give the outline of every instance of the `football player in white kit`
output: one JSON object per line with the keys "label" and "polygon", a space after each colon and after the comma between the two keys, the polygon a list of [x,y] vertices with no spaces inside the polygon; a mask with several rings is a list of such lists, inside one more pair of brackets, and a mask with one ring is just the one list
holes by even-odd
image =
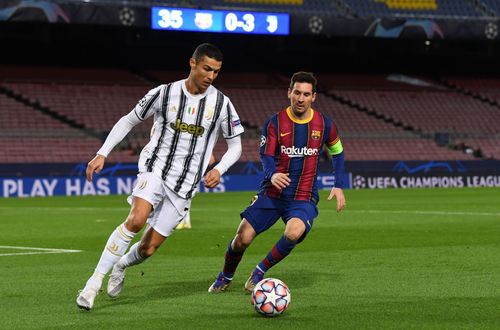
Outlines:
{"label": "football player in white kit", "polygon": [[[139,171],[137,183],[128,199],[131,209],[124,223],[120,224],[109,237],[95,270],[76,299],[77,306],[82,309],[91,310],[106,274],[112,269],[107,286],[108,296],[115,297],[122,291],[125,275],[125,268],[142,262],[153,254],[171,233],[186,214],[199,182],[208,166],[211,155],[220,131],[227,142],[228,149],[216,166],[204,175],[205,186],[211,188],[218,185],[221,177],[240,157],[242,150],[240,136],[244,131],[237,113],[228,97],[212,86],[222,66],[222,53],[216,46],[206,43],[198,46],[189,61],[190,69],[189,76],[185,79],[161,85],[149,91],[130,113],[121,118],[114,126],[97,154],[88,164],[86,172],[87,180],[91,181],[94,173],[98,173],[103,169],[106,158],[111,151],[128,133],[136,125],[154,115],[154,123],[150,141],[142,150],[139,161]],[[132,239],[148,222],[148,226],[140,241],[131,246],[129,251],[125,253]]]}

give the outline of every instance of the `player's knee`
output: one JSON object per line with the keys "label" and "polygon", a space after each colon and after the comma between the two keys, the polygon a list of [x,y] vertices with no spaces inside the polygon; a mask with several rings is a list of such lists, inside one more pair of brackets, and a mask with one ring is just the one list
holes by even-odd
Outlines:
{"label": "player's knee", "polygon": [[296,220],[292,220],[288,223],[287,224],[284,235],[287,240],[294,243],[298,243],[301,238],[306,230],[305,226],[303,222],[297,219]]}
{"label": "player's knee", "polygon": [[136,233],[140,231],[143,227],[145,224],[147,219],[147,215],[143,214],[140,212],[131,212],[128,216],[125,224],[128,230],[129,230]]}
{"label": "player's knee", "polygon": [[294,243],[298,243],[300,239],[303,235],[305,230],[305,228],[301,226],[295,226],[291,228],[287,228],[284,235],[287,240]]}
{"label": "player's knee", "polygon": [[252,241],[252,237],[239,233],[238,233],[233,241],[233,250],[240,252],[244,251],[251,243]]}
{"label": "player's knee", "polygon": [[285,238],[290,242],[294,243],[298,243],[303,234],[303,231],[295,230],[285,233]]}

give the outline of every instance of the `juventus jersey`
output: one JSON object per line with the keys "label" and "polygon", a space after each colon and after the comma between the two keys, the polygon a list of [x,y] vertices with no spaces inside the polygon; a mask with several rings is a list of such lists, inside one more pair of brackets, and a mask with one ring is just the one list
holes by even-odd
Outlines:
{"label": "juventus jersey", "polygon": [[221,131],[224,138],[229,139],[242,134],[244,130],[237,114],[229,98],[211,85],[204,94],[192,95],[186,90],[185,79],[168,84],[159,86],[149,91],[144,98],[140,100],[133,110],[140,121],[154,115],[154,124],[152,129],[150,142],[143,149],[140,155],[139,172],[153,172],[162,177],[170,189],[183,198],[191,198],[208,165],[215,144]]}

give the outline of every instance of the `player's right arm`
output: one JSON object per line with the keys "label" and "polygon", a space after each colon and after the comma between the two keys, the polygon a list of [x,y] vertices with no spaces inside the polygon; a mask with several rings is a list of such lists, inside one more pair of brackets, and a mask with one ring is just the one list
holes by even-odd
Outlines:
{"label": "player's right arm", "polygon": [[133,111],[128,114],[124,116],[115,124],[110,132],[107,137],[104,143],[95,156],[88,164],[86,172],[88,182],[92,180],[93,173],[99,173],[104,166],[105,160],[114,147],[123,140],[123,139],[130,131],[134,126],[141,122],[137,117]]}
{"label": "player's right arm", "polygon": [[289,173],[283,173],[277,172],[275,163],[274,156],[278,147],[278,136],[276,128],[276,115],[274,115],[265,122],[262,129],[262,132],[260,148],[260,156],[264,174],[264,178],[270,181],[272,185],[279,189],[284,189],[290,184],[291,180],[289,177]]}
{"label": "player's right arm", "polygon": [[94,173],[99,173],[104,166],[106,158],[115,146],[123,140],[127,134],[131,131],[133,127],[140,123],[152,115],[158,106],[157,103],[160,98],[161,86],[160,86],[149,91],[138,103],[131,112],[124,116],[113,126],[104,143],[95,156],[88,164],[86,171],[87,180],[91,181]]}
{"label": "player's right arm", "polygon": [[103,169],[106,157],[102,155],[97,154],[87,165],[86,174],[87,179],[90,183],[92,181],[93,173],[98,173]]}

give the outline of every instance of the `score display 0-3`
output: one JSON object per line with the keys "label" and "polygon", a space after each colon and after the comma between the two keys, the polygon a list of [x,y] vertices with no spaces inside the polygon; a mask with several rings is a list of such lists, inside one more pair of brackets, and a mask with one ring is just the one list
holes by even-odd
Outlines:
{"label": "score display 0-3", "polygon": [[290,19],[289,14],[283,13],[251,12],[231,11],[203,10],[180,8],[152,7],[151,12],[151,28],[157,30],[193,31],[198,32],[234,33],[251,34],[282,35],[288,35],[289,31]]}

